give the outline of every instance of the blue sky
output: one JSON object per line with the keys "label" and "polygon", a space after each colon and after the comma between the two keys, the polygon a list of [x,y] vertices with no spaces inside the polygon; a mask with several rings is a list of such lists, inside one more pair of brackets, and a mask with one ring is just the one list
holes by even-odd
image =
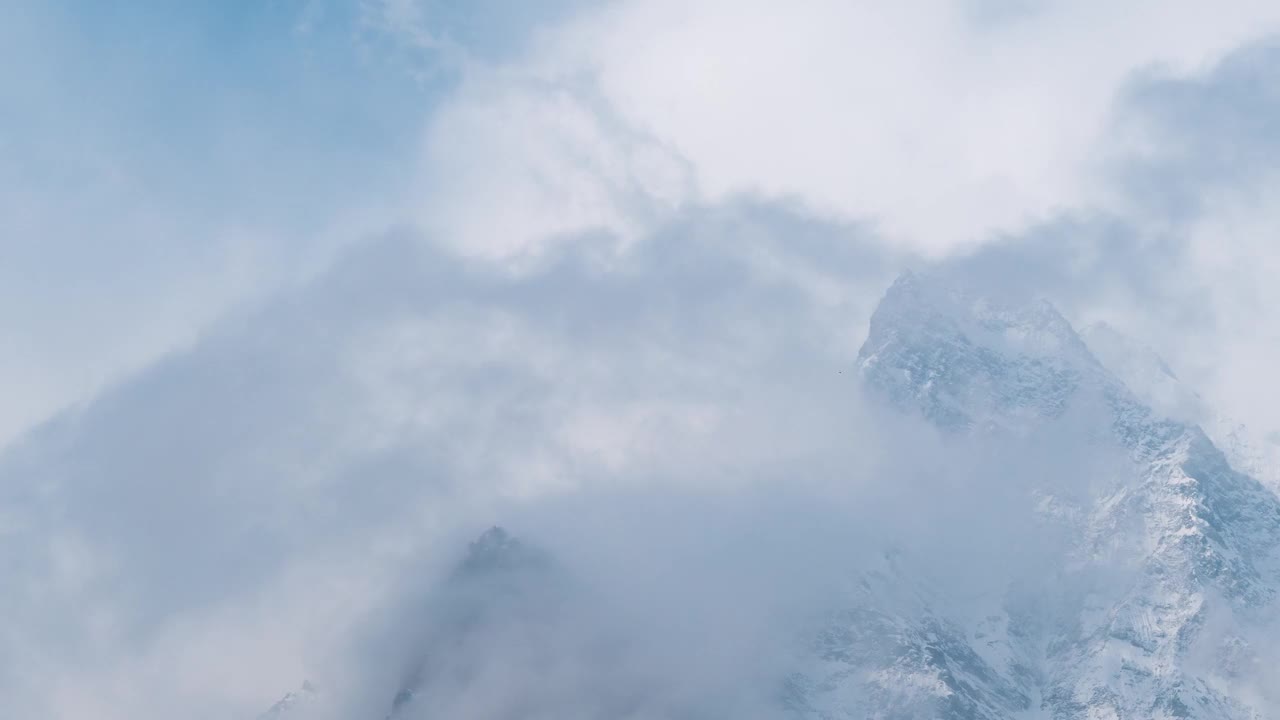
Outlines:
{"label": "blue sky", "polygon": [[10,198],[4,252],[7,366],[20,386],[13,412],[2,423],[6,437],[36,417],[163,351],[245,295],[283,281],[323,256],[331,242],[325,232],[347,209],[391,192],[407,165],[422,119],[449,73],[427,82],[403,69],[391,43],[360,24],[358,8],[312,12],[303,3],[144,3],[9,3],[5,10],[4,186]]}
{"label": "blue sky", "polygon": [[[0,529],[15,587],[0,624],[0,696],[20,698],[30,715],[146,719],[199,706],[239,712],[261,707],[347,651],[317,631],[379,608],[394,578],[439,543],[524,501],[601,481],[624,487],[642,477],[705,490],[759,467],[829,478],[839,468],[874,469],[848,438],[878,436],[824,380],[853,363],[874,303],[901,268],[952,270],[1012,294],[1049,296],[1078,326],[1104,320],[1157,349],[1216,409],[1265,438],[1280,430],[1278,254],[1280,5],[1268,2],[921,0],[902,2],[687,0],[546,1],[294,0],[120,3],[16,0],[0,5],[0,441]],[[22,673],[2,671],[14,657],[30,663]]]}

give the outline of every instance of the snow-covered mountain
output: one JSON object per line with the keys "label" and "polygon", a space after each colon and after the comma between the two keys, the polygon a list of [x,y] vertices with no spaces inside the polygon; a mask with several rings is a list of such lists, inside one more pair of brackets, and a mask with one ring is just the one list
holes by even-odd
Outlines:
{"label": "snow-covered mountain", "polygon": [[[486,652],[495,637],[524,644],[531,633],[564,621],[560,616],[569,585],[551,557],[515,538],[501,527],[491,527],[469,544],[467,551],[419,611],[422,620],[406,631],[411,646],[402,661],[398,678],[376,712],[387,720],[454,715],[460,710],[447,704],[456,700],[461,685],[480,682],[484,675],[509,661],[514,665],[529,660],[518,648],[512,648],[503,662],[495,662]],[[308,681],[301,690],[288,693],[258,720],[309,720],[332,717],[334,710],[320,702],[321,692]]]}
{"label": "snow-covered mountain", "polygon": [[[483,678],[497,667],[507,671],[530,660],[523,649],[540,646],[535,636],[540,630],[565,622],[563,615],[569,583],[549,556],[513,537],[501,527],[492,527],[469,545],[466,554],[423,610],[426,625],[389,705],[388,720],[451,715],[461,711],[454,704],[459,683],[483,684]],[[505,657],[496,662],[489,654],[494,638],[501,638],[509,646]],[[537,700],[530,694],[523,699],[532,705]]]}
{"label": "snow-covered mountain", "polygon": [[[815,719],[1026,720],[1260,720],[1275,710],[1269,640],[1278,637],[1280,499],[1262,483],[1237,469],[1194,420],[1198,401],[1158,359],[1129,351],[1105,331],[1093,331],[1088,342],[1049,303],[997,300],[921,274],[899,277],[877,308],[858,360],[861,382],[895,412],[925,418],[949,443],[1015,447],[1031,438],[1053,438],[1061,452],[1044,462],[1070,466],[1040,473],[1021,464],[1002,479],[1034,509],[1027,525],[1061,546],[1033,571],[994,575],[959,596],[952,584],[932,576],[929,559],[890,549],[868,568],[831,567],[838,595],[810,626],[793,629],[804,649],[777,683],[776,706],[760,716]],[[392,718],[424,717],[434,686],[485,673],[468,640],[492,625],[553,627],[574,620],[558,615],[567,584],[547,581],[554,563],[495,528],[478,539],[449,581],[419,654],[388,706]],[[540,658],[568,649],[554,640],[517,630],[514,652]],[[595,707],[606,714],[635,706],[636,689],[608,687]],[[551,713],[560,698],[542,692],[528,701]],[[523,717],[518,701],[484,717]],[[647,717],[707,717],[680,709]],[[1074,472],[1082,477],[1068,488],[1060,480]]]}
{"label": "snow-covered mountain", "polygon": [[291,720],[303,715],[316,706],[319,701],[319,695],[314,685],[309,681],[305,681],[298,690],[289,692],[267,710],[259,716],[258,720]]}
{"label": "snow-covered mountain", "polygon": [[1226,456],[1233,467],[1254,477],[1274,491],[1280,491],[1280,438],[1256,436],[1247,426],[1218,411],[1202,398],[1196,390],[1180,379],[1163,359],[1152,349],[1105,323],[1096,323],[1084,329],[1081,334],[1091,351],[1145,403],[1157,412],[1200,426]]}
{"label": "snow-covered mountain", "polygon": [[[890,289],[875,314],[859,359],[863,380],[901,410],[920,413],[950,433],[1017,436],[1062,425],[1064,433],[1083,427],[1075,452],[1087,457],[1112,445],[1129,458],[1113,478],[1094,478],[1085,493],[1064,494],[1027,476],[1027,491],[1042,498],[1043,521],[1069,529],[1074,543],[1042,591],[1056,603],[1005,593],[1002,611],[987,618],[999,631],[947,619],[948,597],[914,610],[899,603],[877,613],[892,620],[869,644],[897,643],[902,652],[869,662],[845,660],[866,639],[867,626],[856,613],[834,626],[849,642],[826,653],[825,683],[809,694],[813,717],[1138,718],[1258,718],[1242,688],[1264,680],[1249,641],[1273,622],[1280,579],[1273,558],[1280,541],[1280,501],[1256,480],[1235,470],[1198,426],[1155,412],[1101,364],[1067,321],[1048,304],[1008,305],[917,276],[904,275]],[[886,691],[880,704],[853,709],[838,702],[843,683],[831,681],[833,664],[844,675]]]}

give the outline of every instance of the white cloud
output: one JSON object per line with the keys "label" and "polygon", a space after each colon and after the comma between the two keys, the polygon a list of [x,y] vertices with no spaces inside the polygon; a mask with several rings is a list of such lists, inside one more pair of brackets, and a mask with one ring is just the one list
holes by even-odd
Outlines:
{"label": "white cloud", "polygon": [[[1280,10],[1272,3],[1245,1],[1206,8],[1200,3],[1043,3],[994,14],[979,6],[927,1],[896,3],[802,1],[780,11],[776,3],[709,0],[692,2],[615,2],[544,35],[530,53],[509,64],[522,70],[486,77],[486,93],[464,92],[431,128],[431,147],[449,149],[427,156],[435,193],[450,191],[445,178],[460,173],[466,197],[485,198],[473,209],[451,197],[451,228],[475,228],[477,247],[523,246],[541,233],[601,227],[629,232],[638,218],[615,194],[622,187],[650,188],[621,169],[637,136],[689,166],[691,183],[660,183],[662,201],[689,195],[714,202],[744,191],[795,197],[821,212],[875,221],[887,240],[937,255],[982,242],[995,230],[1008,231],[1072,205],[1113,200],[1098,189],[1097,141],[1109,125],[1112,101],[1133,73],[1152,66],[1197,69],[1244,42],[1278,28]],[[483,167],[498,169],[483,185],[469,176]],[[530,88],[530,71],[544,83]],[[495,221],[496,208],[512,208]]]}
{"label": "white cloud", "polygon": [[421,162],[423,173],[410,213],[431,233],[464,253],[492,259],[516,256],[545,242],[587,231],[602,231],[624,240],[631,240],[658,216],[674,211],[688,196],[686,171],[678,159],[657,144],[611,127],[607,117],[571,88],[522,73],[488,72],[470,78],[430,121]]}

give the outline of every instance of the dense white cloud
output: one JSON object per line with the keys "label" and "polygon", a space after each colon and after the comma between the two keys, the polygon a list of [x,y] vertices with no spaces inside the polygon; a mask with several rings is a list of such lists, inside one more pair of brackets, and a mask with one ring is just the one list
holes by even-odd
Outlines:
{"label": "dense white cloud", "polygon": [[424,227],[462,252],[492,259],[507,259],[582,232],[604,232],[627,242],[692,197],[688,166],[677,156],[651,140],[633,135],[573,89],[538,79],[500,72],[469,80],[433,117],[424,144],[419,192],[411,196],[412,214]]}
{"label": "dense white cloud", "polygon": [[[484,95],[463,92],[453,112],[486,119],[461,125],[448,111],[432,128],[432,146],[449,148],[448,156],[429,155],[428,166],[433,174],[460,175],[480,208],[449,224],[457,232],[484,225],[489,208],[511,208],[500,229],[506,243],[536,243],[551,216],[561,219],[553,229],[603,227],[617,230],[633,219],[631,201],[601,195],[619,186],[620,158],[633,155],[636,139],[688,166],[688,183],[636,184],[660,201],[691,195],[712,202],[744,191],[795,197],[820,212],[875,221],[886,240],[936,254],[981,243],[996,231],[1007,231],[1081,203],[1112,203],[1111,191],[1099,188],[1099,144],[1112,121],[1112,102],[1134,73],[1156,67],[1193,71],[1208,66],[1227,52],[1278,28],[1280,10],[1264,2],[1228,3],[1209,13],[1198,3],[1032,3],[1021,5],[933,2],[882,3],[802,2],[780,13],[774,3],[706,2],[614,2],[543,35],[528,53],[505,64],[495,90],[487,74]],[[469,176],[485,165],[501,168],[490,186],[479,187]],[[575,160],[598,171],[594,183],[564,168]],[[513,95],[530,111],[511,124]],[[496,165],[488,154],[498,149],[515,166]]]}
{"label": "dense white cloud", "polygon": [[[1071,269],[1094,268],[1114,280],[1080,317],[1108,320],[1152,341],[1198,387],[1265,436],[1280,423],[1252,398],[1271,364],[1271,340],[1256,341],[1254,315],[1276,305],[1265,298],[1272,217],[1266,198],[1275,170],[1267,129],[1275,112],[1264,80],[1273,60],[1265,39],[1279,27],[1280,13],[1272,3],[1228,3],[1208,12],[1198,3],[801,3],[780,14],[770,4],[617,2],[580,13],[559,27],[544,28],[520,56],[470,68],[467,81],[429,123],[422,174],[407,211],[441,237],[486,257],[519,257],[576,232],[603,232],[627,242],[673,209],[748,193],[782,196],[820,215],[869,223],[882,244],[940,258],[1002,244],[1048,246],[1073,283],[1098,286]],[[1188,312],[1197,314],[1195,342],[1182,342],[1165,329],[1185,326]],[[1238,358],[1228,371],[1221,357]]]}

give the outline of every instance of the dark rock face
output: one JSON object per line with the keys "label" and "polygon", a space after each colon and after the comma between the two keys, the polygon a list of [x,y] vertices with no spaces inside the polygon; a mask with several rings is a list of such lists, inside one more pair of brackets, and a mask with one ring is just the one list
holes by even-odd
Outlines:
{"label": "dark rock face", "polygon": [[496,526],[487,530],[469,545],[466,556],[458,566],[454,574],[455,581],[463,581],[467,579],[488,576],[499,576],[505,573],[517,573],[550,569],[550,558],[540,551],[526,546],[502,528]]}
{"label": "dark rock face", "polygon": [[454,693],[458,686],[483,675],[493,652],[498,651],[503,641],[528,637],[528,633],[565,621],[562,612],[569,588],[567,581],[546,553],[522,543],[501,527],[491,527],[468,545],[468,550],[424,611],[429,617],[427,634],[421,641],[420,655],[407,670],[402,686],[391,702],[388,718],[415,718],[429,714],[433,692]]}

